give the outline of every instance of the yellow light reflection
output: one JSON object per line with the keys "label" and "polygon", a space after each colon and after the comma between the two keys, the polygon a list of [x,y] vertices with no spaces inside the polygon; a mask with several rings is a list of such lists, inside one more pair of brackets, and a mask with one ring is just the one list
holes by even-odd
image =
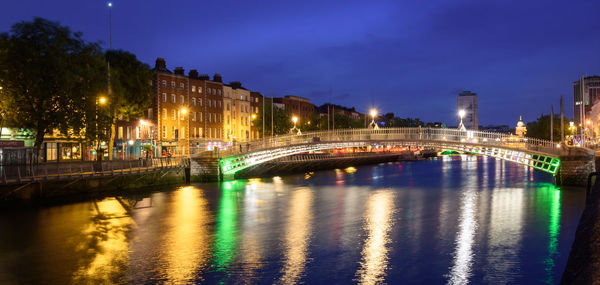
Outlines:
{"label": "yellow light reflection", "polygon": [[510,279],[513,273],[519,269],[519,253],[522,235],[524,196],[523,189],[517,188],[510,188],[508,189],[494,189],[492,196],[491,207],[491,212],[489,224],[487,262],[486,266],[490,269],[483,271],[488,273],[484,277],[486,283],[494,284],[503,283],[515,283],[515,281]]}
{"label": "yellow light reflection", "polygon": [[305,269],[308,252],[308,247],[310,242],[311,226],[312,219],[311,210],[312,198],[313,192],[308,188],[301,188],[293,192],[290,202],[289,215],[285,233],[285,259],[282,271],[283,273],[280,282],[284,284],[293,284],[297,283]]}
{"label": "yellow light reflection", "polygon": [[368,232],[368,237],[362,251],[362,259],[360,263],[360,268],[357,272],[358,282],[362,284],[379,284],[383,283],[388,260],[388,245],[390,241],[389,235],[393,222],[391,218],[393,210],[393,193],[389,191],[377,191],[368,198],[365,216],[365,226]]}
{"label": "yellow light reflection", "polygon": [[128,216],[126,211],[116,198],[108,198],[95,203],[94,208],[95,216],[84,232],[86,239],[81,243],[77,245],[77,250],[82,252],[85,257],[81,262],[79,269],[73,274],[73,283],[87,283],[89,284],[110,283],[123,273],[122,270],[129,266],[129,242],[126,235],[134,224],[132,219]]}
{"label": "yellow light reflection", "polygon": [[349,174],[355,173],[357,170],[356,168],[351,166],[352,167],[348,167],[344,169],[345,172]]}
{"label": "yellow light reflection", "polygon": [[210,239],[208,230],[206,225],[210,223],[210,219],[206,200],[203,196],[201,191],[193,186],[184,187],[173,193],[173,211],[168,218],[166,232],[165,236],[168,240],[164,243],[166,247],[165,265],[162,269],[169,282],[174,284],[194,281],[195,273],[207,267],[208,262]]}

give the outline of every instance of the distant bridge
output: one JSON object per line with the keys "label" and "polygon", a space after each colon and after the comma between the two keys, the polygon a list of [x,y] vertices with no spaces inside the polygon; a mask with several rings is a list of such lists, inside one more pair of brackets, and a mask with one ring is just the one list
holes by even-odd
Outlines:
{"label": "distant bridge", "polygon": [[525,165],[555,175],[560,168],[561,164],[560,156],[564,151],[562,146],[551,141],[526,137],[522,138],[505,134],[477,131],[463,131],[455,129],[423,128],[382,128],[377,130],[373,129],[342,129],[331,131],[308,132],[300,135],[294,134],[274,137],[252,142],[241,146],[241,150],[234,148],[226,152],[222,152],[219,166],[223,175],[233,175],[237,172],[246,168],[279,158],[300,153],[338,148],[355,147],[374,145],[396,145],[426,147],[459,151],[484,155]]}

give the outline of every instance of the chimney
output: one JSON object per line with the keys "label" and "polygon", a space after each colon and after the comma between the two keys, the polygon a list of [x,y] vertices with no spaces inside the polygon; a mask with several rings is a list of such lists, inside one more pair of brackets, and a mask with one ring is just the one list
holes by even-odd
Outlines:
{"label": "chimney", "polygon": [[184,69],[181,67],[176,67],[174,71],[175,74],[180,75],[184,75]]}
{"label": "chimney", "polygon": [[230,86],[235,89],[241,88],[242,86],[241,82],[237,81],[233,81],[229,83]]}
{"label": "chimney", "polygon": [[213,81],[216,82],[220,82],[220,83],[224,82],[222,80],[222,76],[220,74],[216,73],[215,73],[213,77]]}
{"label": "chimney", "polygon": [[198,79],[199,75],[197,70],[193,69],[191,70],[190,70],[188,74],[189,78],[194,79]]}
{"label": "chimney", "polygon": [[166,70],[166,62],[164,58],[157,58],[155,64],[155,69],[158,70]]}
{"label": "chimney", "polygon": [[207,74],[203,74],[199,76],[199,78],[200,80],[209,81],[210,79],[209,75]]}

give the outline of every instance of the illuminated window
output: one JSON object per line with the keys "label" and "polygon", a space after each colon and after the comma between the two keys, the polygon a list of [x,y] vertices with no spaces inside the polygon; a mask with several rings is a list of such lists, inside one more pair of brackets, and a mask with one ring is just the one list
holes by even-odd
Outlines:
{"label": "illuminated window", "polygon": [[172,110],[172,120],[176,120],[177,115],[175,110],[173,108]]}
{"label": "illuminated window", "polygon": [[191,89],[192,92],[196,92],[196,86],[192,86]]}
{"label": "illuminated window", "polygon": [[167,118],[167,109],[165,108],[162,109],[163,116],[163,120],[166,120]]}
{"label": "illuminated window", "polygon": [[162,102],[166,102],[167,100],[167,94],[166,93],[162,93]]}
{"label": "illuminated window", "polygon": [[180,95],[180,104],[185,104],[185,100],[183,95]]}
{"label": "illuminated window", "polygon": [[167,128],[168,127],[164,126],[162,128],[162,137],[164,138],[168,138],[167,135]]}
{"label": "illuminated window", "polygon": [[176,103],[176,98],[175,94],[171,94],[171,101],[172,103]]}
{"label": "illuminated window", "polygon": [[192,104],[192,106],[196,106],[196,98],[194,97],[191,98]]}
{"label": "illuminated window", "polygon": [[175,81],[171,81],[171,87],[174,88],[175,88]]}

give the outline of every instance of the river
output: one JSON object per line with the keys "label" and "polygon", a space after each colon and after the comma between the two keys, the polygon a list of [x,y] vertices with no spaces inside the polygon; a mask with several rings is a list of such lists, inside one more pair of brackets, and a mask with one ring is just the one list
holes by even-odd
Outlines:
{"label": "river", "polygon": [[129,196],[108,197],[91,201],[64,203],[0,211],[0,283],[32,283],[53,284],[76,283],[277,283],[284,284],[303,283],[346,284],[350,283],[429,284],[501,283],[522,284],[551,284],[559,282],[585,201],[584,188],[557,188],[551,175],[517,164],[480,156],[455,156],[423,161],[379,164],[288,176],[180,186],[167,186]]}

